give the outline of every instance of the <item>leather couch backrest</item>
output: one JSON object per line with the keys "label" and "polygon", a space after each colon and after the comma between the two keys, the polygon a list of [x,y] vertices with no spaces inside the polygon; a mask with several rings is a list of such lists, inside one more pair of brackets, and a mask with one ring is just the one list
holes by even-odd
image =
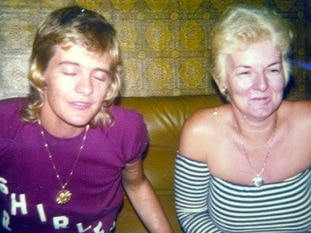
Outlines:
{"label": "leather couch backrest", "polygon": [[173,192],[173,185],[174,167],[176,151],[178,147],[180,133],[182,126],[187,118],[192,114],[199,109],[218,106],[224,102],[216,95],[206,96],[201,96],[187,96],[165,97],[125,97],[121,98],[118,104],[119,105],[129,109],[135,109],[143,115],[149,134],[149,146],[144,163],[145,172],[152,184],[156,192],[156,193],[165,195],[167,194],[171,195]]}

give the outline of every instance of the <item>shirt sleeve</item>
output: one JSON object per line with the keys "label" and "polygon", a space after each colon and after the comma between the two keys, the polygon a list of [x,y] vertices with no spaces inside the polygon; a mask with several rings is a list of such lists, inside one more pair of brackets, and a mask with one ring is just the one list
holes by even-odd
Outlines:
{"label": "shirt sleeve", "polygon": [[142,158],[147,148],[148,144],[148,134],[145,122],[144,121],[143,116],[136,111],[137,110],[131,110],[133,111],[128,111],[125,118],[124,117],[125,122],[122,127],[123,129],[124,134],[123,143],[123,152],[126,158],[124,163],[130,164],[128,163],[133,163],[138,160]]}
{"label": "shirt sleeve", "polygon": [[206,164],[201,162],[195,161],[187,158],[177,153],[175,168],[174,186],[175,192],[175,200],[177,216],[183,230],[187,233],[216,233],[220,232],[210,217],[208,210],[208,198],[210,178],[210,173]]}
{"label": "shirt sleeve", "polygon": [[25,103],[25,99],[21,98],[14,98],[10,99],[0,100],[0,119],[1,123],[0,130],[0,154],[8,148],[14,141],[15,135],[19,134],[18,133],[18,131],[22,126],[22,122],[20,119],[20,111],[23,106]]}

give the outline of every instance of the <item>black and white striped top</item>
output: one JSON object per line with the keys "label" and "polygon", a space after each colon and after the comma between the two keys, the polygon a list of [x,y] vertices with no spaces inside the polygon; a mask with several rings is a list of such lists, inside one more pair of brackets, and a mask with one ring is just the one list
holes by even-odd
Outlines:
{"label": "black and white striped top", "polygon": [[258,187],[247,185],[242,185],[231,183],[210,175],[209,169],[205,163],[198,162],[177,154],[175,172],[175,189],[176,207],[177,215],[184,232],[191,233],[235,232],[241,233],[246,232],[252,232],[256,233],[267,232],[289,232],[302,233],[311,232],[311,170],[310,168],[295,176],[282,182],[268,184]]}

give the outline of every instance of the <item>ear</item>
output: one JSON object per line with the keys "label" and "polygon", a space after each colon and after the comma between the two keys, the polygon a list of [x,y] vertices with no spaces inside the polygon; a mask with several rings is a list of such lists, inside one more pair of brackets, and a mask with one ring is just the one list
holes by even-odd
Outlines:
{"label": "ear", "polygon": [[227,85],[222,81],[219,79],[214,78],[214,80],[216,84],[218,89],[222,95],[226,96],[226,94],[228,91]]}

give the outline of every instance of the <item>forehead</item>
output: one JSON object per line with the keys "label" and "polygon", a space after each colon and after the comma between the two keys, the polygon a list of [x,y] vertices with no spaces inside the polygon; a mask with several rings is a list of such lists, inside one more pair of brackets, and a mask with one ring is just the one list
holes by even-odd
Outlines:
{"label": "forehead", "polygon": [[78,44],[74,44],[70,43],[72,44],[66,44],[56,45],[54,50],[54,54],[50,62],[55,63],[65,62],[69,62],[79,64],[85,66],[97,66],[100,68],[106,68],[104,69],[110,68],[110,67],[112,63],[112,59],[110,55],[106,52],[102,53],[103,52],[98,52],[94,49],[90,49],[84,46]]}
{"label": "forehead", "polygon": [[269,64],[280,61],[281,57],[281,54],[279,49],[269,40],[264,40],[266,41],[262,41],[253,43],[241,44],[238,48],[237,50],[236,50],[228,56],[229,62],[234,64],[235,65],[244,65]]}

